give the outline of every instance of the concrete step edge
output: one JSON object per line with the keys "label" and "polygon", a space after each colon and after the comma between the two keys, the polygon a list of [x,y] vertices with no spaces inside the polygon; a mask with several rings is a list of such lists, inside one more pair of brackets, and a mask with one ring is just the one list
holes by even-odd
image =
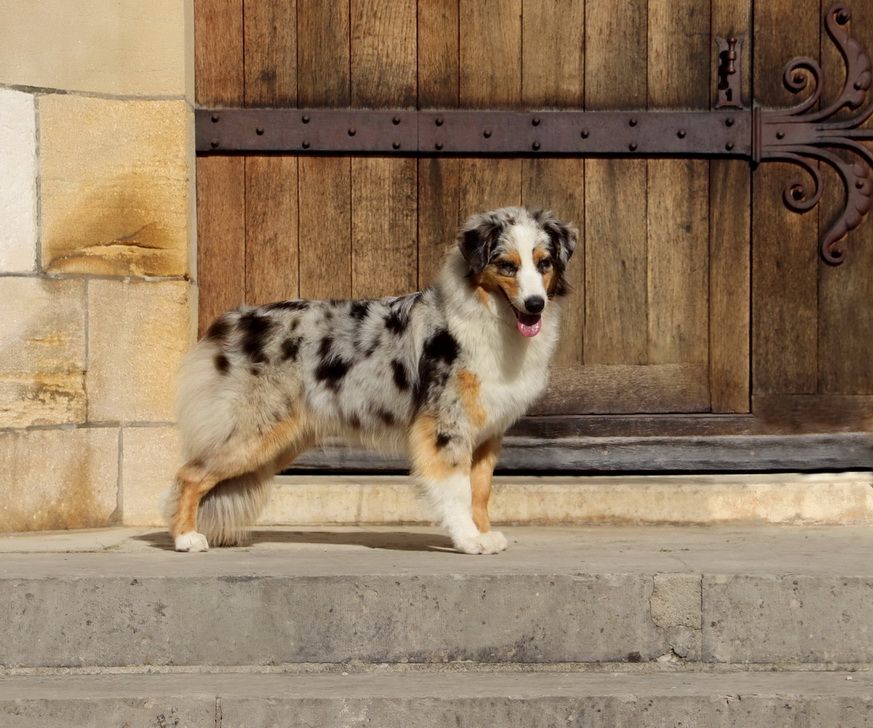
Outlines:
{"label": "concrete step edge", "polygon": [[327,728],[372,725],[388,728],[439,728],[450,725],[492,725],[531,728],[560,725],[649,727],[681,724],[706,728],[729,725],[733,728],[785,728],[797,726],[798,715],[807,725],[861,728],[873,719],[873,673],[737,673],[668,675],[524,673],[372,675],[173,675],[18,677],[0,681],[0,727],[9,728],[37,725],[46,728],[75,725],[183,726],[210,728],[286,725]]}

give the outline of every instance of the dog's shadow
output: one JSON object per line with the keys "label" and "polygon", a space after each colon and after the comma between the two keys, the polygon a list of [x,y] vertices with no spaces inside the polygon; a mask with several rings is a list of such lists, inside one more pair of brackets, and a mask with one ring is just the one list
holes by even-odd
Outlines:
{"label": "dog's shadow", "polygon": [[[378,550],[439,552],[453,551],[452,541],[446,536],[436,533],[381,531],[361,531],[347,532],[325,531],[263,530],[252,530],[245,546],[221,548],[222,551],[241,550],[265,544],[344,545],[358,546]],[[173,551],[173,540],[166,531],[155,531],[132,537],[136,540],[144,542],[153,548],[169,551]]]}

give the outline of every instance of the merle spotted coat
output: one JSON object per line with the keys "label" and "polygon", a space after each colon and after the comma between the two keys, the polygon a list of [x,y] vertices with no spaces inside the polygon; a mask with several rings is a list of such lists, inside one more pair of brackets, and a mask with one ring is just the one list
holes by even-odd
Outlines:
{"label": "merle spotted coat", "polygon": [[263,506],[271,476],[304,450],[328,437],[338,437],[381,450],[407,452],[436,513],[458,549],[470,553],[493,553],[507,547],[503,535],[490,530],[486,508],[501,435],[546,387],[548,363],[557,342],[560,297],[566,289],[563,273],[575,245],[575,231],[546,212],[531,212],[521,208],[503,208],[468,220],[435,285],[421,292],[380,300],[332,301],[291,300],[229,312],[215,321],[187,358],[180,375],[179,422],[186,460],[166,501],[166,512],[177,550],[205,550],[209,541],[216,545],[238,543]]}

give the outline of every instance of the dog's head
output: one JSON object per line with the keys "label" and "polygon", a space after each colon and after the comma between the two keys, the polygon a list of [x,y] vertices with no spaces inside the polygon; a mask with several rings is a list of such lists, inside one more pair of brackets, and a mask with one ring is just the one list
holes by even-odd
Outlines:
{"label": "dog's head", "polygon": [[573,226],[560,221],[549,210],[530,211],[524,208],[510,207],[472,216],[462,228],[458,240],[458,245],[470,269],[470,275],[475,286],[505,299],[515,314],[517,327],[521,334],[530,337],[539,333],[542,324],[541,317],[551,299],[564,295],[568,289],[564,276],[566,266],[576,246],[577,232]]}

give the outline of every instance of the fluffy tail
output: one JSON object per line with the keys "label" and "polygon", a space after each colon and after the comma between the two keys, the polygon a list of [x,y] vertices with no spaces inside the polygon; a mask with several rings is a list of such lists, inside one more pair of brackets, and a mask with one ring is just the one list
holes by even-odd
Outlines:
{"label": "fluffy tail", "polygon": [[[248,527],[254,524],[267,502],[271,488],[272,472],[250,472],[237,477],[221,481],[203,497],[200,503],[197,518],[197,530],[204,535],[211,546],[231,546],[244,544],[248,538]],[[179,496],[178,484],[174,484],[164,498],[163,510],[166,521],[171,523],[176,510]]]}

